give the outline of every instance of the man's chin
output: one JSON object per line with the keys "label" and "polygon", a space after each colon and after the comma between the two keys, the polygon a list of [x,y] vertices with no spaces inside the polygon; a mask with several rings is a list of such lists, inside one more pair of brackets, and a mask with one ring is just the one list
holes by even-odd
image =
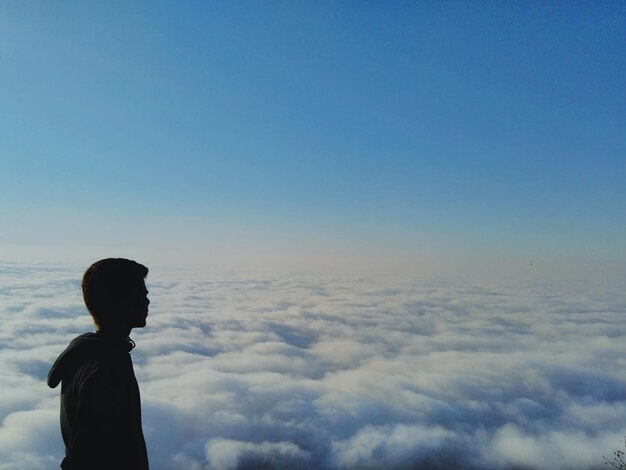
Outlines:
{"label": "man's chin", "polygon": [[146,326],[146,319],[142,319],[144,320],[139,320],[131,327],[134,328],[142,328]]}

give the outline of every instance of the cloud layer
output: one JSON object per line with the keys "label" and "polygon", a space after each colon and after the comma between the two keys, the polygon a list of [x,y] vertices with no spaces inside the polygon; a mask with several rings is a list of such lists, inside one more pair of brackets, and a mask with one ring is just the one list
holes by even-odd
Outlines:
{"label": "cloud layer", "polygon": [[[336,469],[392,468],[587,469],[600,467],[626,434],[626,295],[623,283],[555,285],[532,279],[486,283],[395,277],[207,272],[153,269],[147,281],[152,305],[147,328],[132,335],[138,346],[132,353],[142,392],[145,432],[153,469],[216,469],[275,468]],[[74,336],[92,329],[80,295],[81,269],[3,263],[0,267],[0,371],[4,381],[0,397],[0,469],[52,468],[60,462],[63,451],[58,422],[58,390],[48,390],[44,380],[51,362]]]}

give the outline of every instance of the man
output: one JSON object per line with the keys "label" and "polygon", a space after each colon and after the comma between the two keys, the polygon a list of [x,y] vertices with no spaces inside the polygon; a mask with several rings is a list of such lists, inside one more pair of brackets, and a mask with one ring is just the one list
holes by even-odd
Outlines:
{"label": "man", "polygon": [[149,271],[146,267],[131,260],[110,258],[96,262],[85,272],[82,282],[83,298],[96,326],[96,332],[83,334],[74,339],[56,361],[48,374],[48,385],[54,389],[61,381],[61,431],[66,450],[61,466],[64,470],[119,469],[148,469],[148,460],[142,428],[139,390],[129,352],[136,345],[129,337],[131,329],[145,327],[149,302],[144,279]]}

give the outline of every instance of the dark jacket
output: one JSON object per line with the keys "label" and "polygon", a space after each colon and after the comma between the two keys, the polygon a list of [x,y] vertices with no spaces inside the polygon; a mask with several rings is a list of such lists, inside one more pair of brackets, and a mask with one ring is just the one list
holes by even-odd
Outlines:
{"label": "dark jacket", "polygon": [[66,451],[61,467],[66,470],[87,469],[148,469],[148,461],[141,421],[140,394],[129,352],[134,345],[130,339],[114,340],[97,333],[86,333],[74,339],[55,362],[48,375],[48,385],[54,389],[61,381],[61,429]]}

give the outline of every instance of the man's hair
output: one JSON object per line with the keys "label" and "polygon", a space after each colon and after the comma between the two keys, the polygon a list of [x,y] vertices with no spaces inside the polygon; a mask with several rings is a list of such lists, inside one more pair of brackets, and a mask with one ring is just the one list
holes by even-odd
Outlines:
{"label": "man's hair", "polygon": [[148,268],[134,261],[122,258],[109,258],[98,261],[91,265],[83,275],[82,284],[83,297],[86,305],[96,325],[101,326],[111,321],[115,321],[116,308],[120,305],[123,300],[134,294],[148,273]]}

